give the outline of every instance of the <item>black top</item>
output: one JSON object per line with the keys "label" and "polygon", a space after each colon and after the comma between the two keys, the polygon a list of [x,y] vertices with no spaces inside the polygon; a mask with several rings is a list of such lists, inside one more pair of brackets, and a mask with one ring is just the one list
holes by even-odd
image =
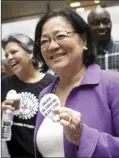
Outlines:
{"label": "black top", "polygon": [[[14,75],[6,77],[3,78],[1,83],[2,93],[1,97],[2,101],[5,100],[7,92],[12,89],[16,90],[20,95],[21,98],[20,103],[20,111],[21,112],[17,111],[14,113],[14,117],[12,129],[12,136],[11,140],[7,142],[8,149],[11,156],[12,157],[30,157],[34,157],[34,149],[33,138],[35,122],[36,118],[36,114],[38,110],[38,97],[41,90],[51,83],[55,77],[48,73],[44,76],[44,78],[39,81],[35,83],[26,83],[18,79],[18,77]],[[40,154],[39,157],[41,157]]]}

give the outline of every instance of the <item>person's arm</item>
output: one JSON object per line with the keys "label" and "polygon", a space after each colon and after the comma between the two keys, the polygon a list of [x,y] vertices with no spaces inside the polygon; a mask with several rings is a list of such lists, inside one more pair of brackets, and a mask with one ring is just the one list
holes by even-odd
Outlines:
{"label": "person's arm", "polygon": [[77,157],[99,157],[97,156],[104,157],[118,157],[119,155],[119,137],[114,137],[111,135],[106,133],[100,132],[98,130],[91,128],[86,125],[83,125],[82,135],[81,136],[80,140],[80,144],[78,148],[77,149]]}
{"label": "person's arm", "polygon": [[80,140],[80,145],[77,149],[77,157],[119,157],[119,81],[117,80],[115,84],[113,84],[109,85],[108,90],[109,107],[111,111],[112,115],[113,133],[113,135],[107,133],[99,132],[98,130],[91,128],[84,124],[83,123],[83,127],[82,134]]}

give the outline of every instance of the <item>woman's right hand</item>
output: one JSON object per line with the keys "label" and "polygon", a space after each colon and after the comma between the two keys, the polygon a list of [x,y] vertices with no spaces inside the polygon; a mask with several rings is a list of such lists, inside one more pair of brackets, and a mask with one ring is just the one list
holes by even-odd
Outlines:
{"label": "woman's right hand", "polygon": [[9,109],[14,110],[16,108],[12,107],[12,106],[14,102],[13,100],[4,100],[2,103],[2,113],[5,109]]}

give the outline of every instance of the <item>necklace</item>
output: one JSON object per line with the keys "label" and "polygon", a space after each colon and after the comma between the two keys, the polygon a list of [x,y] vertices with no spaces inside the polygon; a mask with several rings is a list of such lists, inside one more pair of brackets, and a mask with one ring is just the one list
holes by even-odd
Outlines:
{"label": "necklace", "polygon": [[[58,85],[60,80],[58,79],[60,78],[58,78],[56,83],[53,89],[53,94],[56,94],[56,89]],[[86,73],[86,70],[83,75],[80,79],[79,82],[80,82],[80,84],[83,79]]]}
{"label": "necklace", "polygon": [[59,78],[58,78],[56,83],[55,84],[54,88],[53,89],[53,94],[57,93],[56,92],[56,89],[58,85],[59,81]]}

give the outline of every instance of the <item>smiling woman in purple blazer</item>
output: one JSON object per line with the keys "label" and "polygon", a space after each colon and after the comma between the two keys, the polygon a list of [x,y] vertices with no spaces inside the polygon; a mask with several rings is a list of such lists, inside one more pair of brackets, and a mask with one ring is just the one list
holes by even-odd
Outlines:
{"label": "smiling woman in purple blazer", "polygon": [[54,112],[58,114],[60,118],[59,122],[55,123],[51,120],[42,116],[39,110],[37,115],[35,132],[34,133],[34,143],[36,158],[37,156],[37,150],[41,153],[43,157],[69,157],[73,158],[84,157],[119,157],[119,73],[110,71],[101,70],[99,66],[96,63],[95,57],[96,51],[95,47],[93,43],[91,32],[89,27],[81,17],[77,14],[71,10],[67,9],[63,9],[61,10],[56,10],[43,16],[38,23],[36,28],[35,37],[35,43],[34,52],[35,56],[42,60],[42,68],[46,70],[49,66],[58,76],[57,79],[50,85],[41,92],[39,98],[39,103],[41,97],[48,93],[53,93],[57,95],[60,100],[61,106],[53,109]]}

